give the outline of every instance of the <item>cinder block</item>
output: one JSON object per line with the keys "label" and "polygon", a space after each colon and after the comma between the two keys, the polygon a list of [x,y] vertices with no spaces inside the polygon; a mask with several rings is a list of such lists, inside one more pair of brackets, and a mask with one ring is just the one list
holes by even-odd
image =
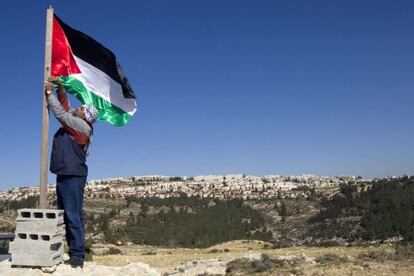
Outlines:
{"label": "cinder block", "polygon": [[16,233],[33,233],[42,234],[42,233],[51,235],[52,234],[64,234],[65,232],[64,224],[63,219],[59,220],[31,220],[17,221],[16,226]]}
{"label": "cinder block", "polygon": [[26,254],[18,253],[12,254],[12,265],[29,266],[53,266],[58,264],[62,262],[62,257],[60,253],[61,252],[57,252],[53,254]]}
{"label": "cinder block", "polygon": [[16,237],[14,241],[9,244],[9,251],[12,255],[12,265],[29,266],[53,266],[63,261],[63,237],[64,233],[63,210],[41,209],[19,209],[18,212],[16,227]]}
{"label": "cinder block", "polygon": [[48,243],[54,243],[62,241],[62,234],[50,234],[40,233],[42,234],[28,232],[24,233],[16,232],[16,236],[14,240],[14,241],[19,242],[35,242],[44,244]]}
{"label": "cinder block", "polygon": [[58,220],[63,219],[63,215],[64,211],[63,210],[47,209],[30,209],[26,208],[24,209],[20,209],[17,211],[18,215],[16,219],[17,222],[21,221],[30,220]]}
{"label": "cinder block", "polygon": [[63,257],[64,249],[62,242],[54,243],[31,241],[20,242],[12,241],[9,246],[10,253],[12,254],[12,265],[31,266],[52,266],[57,264],[63,261]]}
{"label": "cinder block", "polygon": [[51,240],[47,241],[31,240],[27,240],[17,239],[9,244],[9,251],[11,254],[18,253],[36,254],[37,253],[42,254],[46,254],[58,252],[63,246],[62,238],[59,234],[59,236],[53,237]]}
{"label": "cinder block", "polygon": [[63,243],[57,243],[48,245],[38,246],[38,244],[21,243],[17,243],[13,242],[14,243],[10,243],[10,253],[14,255],[15,254],[23,254],[34,255],[38,254],[49,255],[53,255],[57,253],[62,254],[63,254]]}

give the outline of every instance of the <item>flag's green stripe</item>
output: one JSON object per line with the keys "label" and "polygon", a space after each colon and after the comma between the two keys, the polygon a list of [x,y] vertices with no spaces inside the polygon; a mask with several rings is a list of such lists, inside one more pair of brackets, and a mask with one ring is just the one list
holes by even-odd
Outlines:
{"label": "flag's green stripe", "polygon": [[131,116],[127,113],[118,107],[114,105],[102,98],[87,89],[81,81],[73,77],[69,76],[65,76],[59,78],[66,90],[68,92],[75,96],[83,104],[90,104],[96,107],[99,111],[98,119],[105,121],[113,125],[118,126],[122,126],[127,123]]}

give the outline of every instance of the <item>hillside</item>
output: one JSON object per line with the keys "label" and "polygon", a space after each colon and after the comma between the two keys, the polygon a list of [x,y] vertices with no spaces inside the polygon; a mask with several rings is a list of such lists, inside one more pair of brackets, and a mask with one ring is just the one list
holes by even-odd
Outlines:
{"label": "hillside", "polygon": [[[338,187],[311,188],[303,186],[292,189],[290,194],[295,193],[295,198],[286,194],[277,197],[260,199],[223,198],[202,198],[181,193],[177,197],[161,198],[157,197],[117,196],[109,194],[105,196],[86,198],[84,207],[87,236],[101,242],[115,243],[117,241],[160,246],[193,248],[210,246],[231,240],[248,239],[271,242],[275,247],[284,247],[294,245],[309,245],[362,244],[374,241],[379,242],[390,239],[412,241],[413,215],[414,206],[413,179],[409,177],[398,178],[342,184]],[[0,222],[3,231],[13,231],[15,210],[22,207],[35,207],[37,198],[30,196],[23,200],[2,201],[0,207]],[[51,194],[49,199],[52,209],[55,202],[55,195]]]}

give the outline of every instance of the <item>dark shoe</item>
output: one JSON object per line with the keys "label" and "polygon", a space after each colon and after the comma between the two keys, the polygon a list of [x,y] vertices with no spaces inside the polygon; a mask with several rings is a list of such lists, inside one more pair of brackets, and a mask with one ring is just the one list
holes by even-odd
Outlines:
{"label": "dark shoe", "polygon": [[83,268],[84,262],[84,260],[80,258],[76,257],[70,257],[69,262],[68,260],[68,264],[73,268],[77,268],[78,267]]}

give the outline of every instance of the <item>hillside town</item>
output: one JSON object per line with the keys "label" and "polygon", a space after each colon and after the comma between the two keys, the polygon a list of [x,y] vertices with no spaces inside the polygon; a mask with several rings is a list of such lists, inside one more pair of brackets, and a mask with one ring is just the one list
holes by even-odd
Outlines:
{"label": "hillside town", "polygon": [[[162,198],[177,197],[183,194],[190,196],[195,196],[203,198],[224,198],[263,199],[267,198],[286,197],[292,198],[308,195],[310,191],[323,188],[334,188],[338,187],[342,184],[357,183],[365,181],[361,177],[349,176],[317,176],[313,175],[291,176],[269,175],[263,176],[259,176],[236,174],[230,174],[226,175],[205,175],[190,177],[176,177],[155,175],[127,177],[107,178],[89,181],[85,189],[85,198],[105,197],[118,198],[124,198],[128,196],[145,197],[157,197]],[[18,187],[9,190],[0,192],[0,200],[18,200],[38,195],[39,191],[38,187]],[[55,185],[49,185],[49,193],[55,193]]]}

